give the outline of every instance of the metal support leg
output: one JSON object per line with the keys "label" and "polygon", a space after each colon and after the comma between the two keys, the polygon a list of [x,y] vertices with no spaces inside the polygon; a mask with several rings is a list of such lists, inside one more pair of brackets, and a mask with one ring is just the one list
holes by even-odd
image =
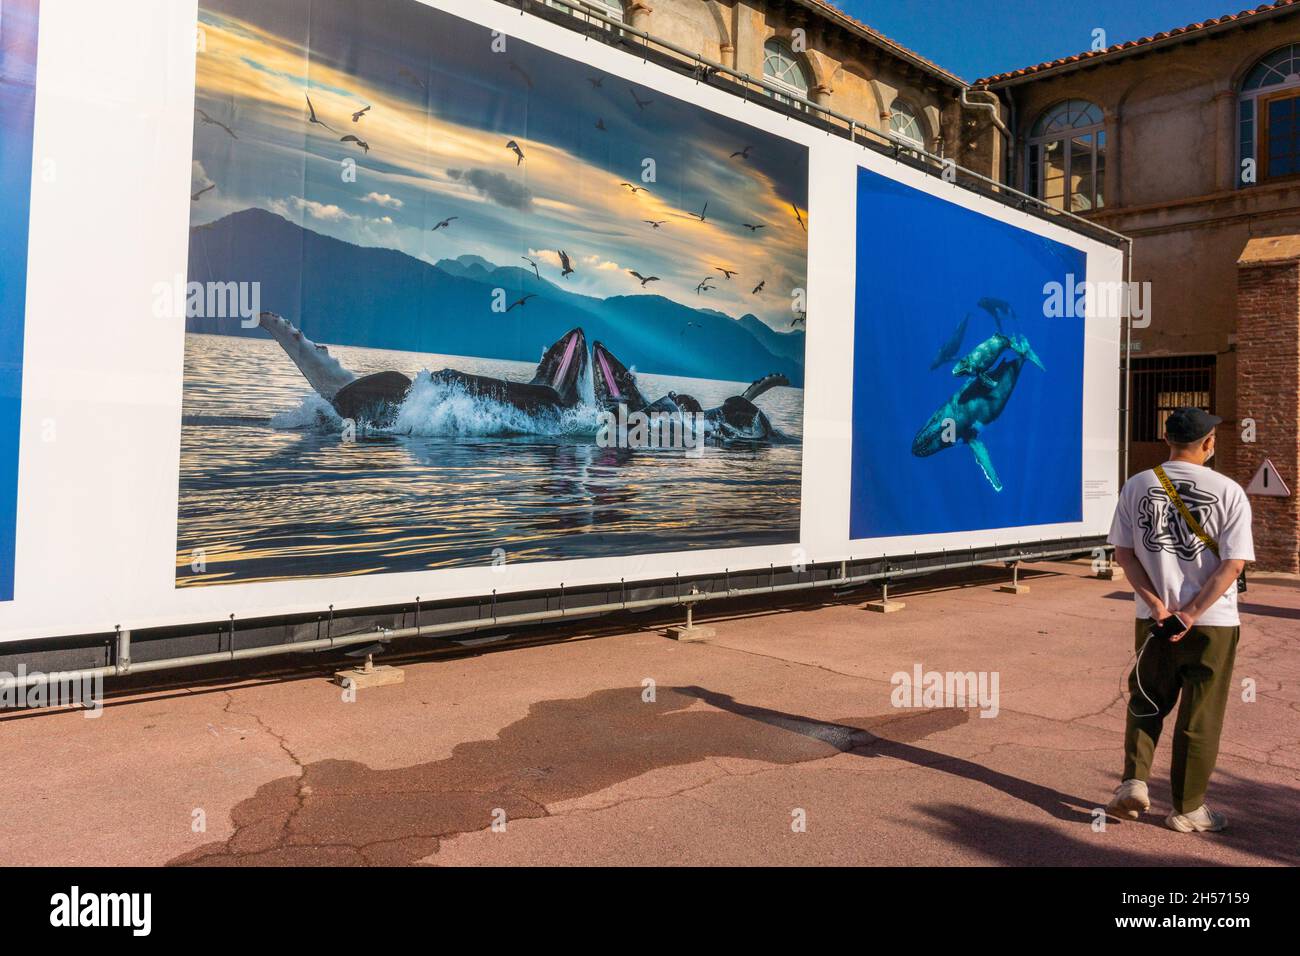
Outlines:
{"label": "metal support leg", "polygon": [[116,660],[118,675],[124,675],[130,673],[131,663],[131,630],[122,630],[119,626],[117,633]]}
{"label": "metal support leg", "polygon": [[[695,626],[693,619],[693,607],[694,601],[687,601],[686,606],[686,622],[684,626],[675,626],[668,628],[667,636],[680,642],[695,642],[707,640],[716,636],[716,632],[714,628],[706,626]],[[699,589],[693,586],[691,592],[692,596],[699,594]]]}
{"label": "metal support leg", "polygon": [[1008,593],[1018,595],[1028,593],[1030,589],[1027,585],[1019,584],[1018,575],[1020,561],[1009,563],[1012,571],[1012,583],[1002,585],[997,589],[1004,593]]}
{"label": "metal support leg", "polygon": [[883,579],[881,589],[882,593],[879,601],[868,602],[865,606],[866,610],[879,613],[896,613],[906,608],[906,603],[890,600],[888,593],[888,579]]}

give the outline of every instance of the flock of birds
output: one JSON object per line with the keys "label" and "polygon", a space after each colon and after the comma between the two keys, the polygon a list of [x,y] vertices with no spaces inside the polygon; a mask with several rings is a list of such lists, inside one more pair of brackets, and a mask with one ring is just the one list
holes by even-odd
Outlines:
{"label": "flock of birds", "polygon": [[[196,106],[195,111],[203,125],[217,127],[238,142],[239,137],[231,127]],[[319,117],[309,94],[305,94],[308,126],[318,126],[336,135],[340,132]],[[576,273],[571,256],[564,250],[556,250],[561,267],[560,278],[565,279]],[[717,289],[720,277],[710,273],[696,285],[696,295],[702,295]],[[503,147],[514,154],[517,168],[527,160],[526,154],[517,139],[509,139]],[[353,132],[339,136],[339,142],[352,144],[369,154],[371,145]],[[428,84],[407,67],[398,67],[398,75],[417,85],[427,94]],[[645,289],[650,283],[661,281],[661,277],[629,269],[628,273]],[[627,89],[640,113],[653,106],[654,100],[640,98],[634,86]],[[432,225],[431,232],[450,230],[461,217],[452,215]],[[708,222],[709,201],[705,200],[700,212],[687,211],[687,215],[703,224]],[[729,159],[748,161],[755,146],[746,145],[730,154]],[[741,274],[730,266],[714,265],[724,281],[729,282]],[[532,77],[516,63],[509,61],[510,70],[519,75],[529,88],[533,87]],[[359,124],[374,109],[370,104],[351,114],[352,124]],[[621,181],[620,187],[626,188],[632,196],[649,191],[649,187]],[[523,296],[509,305],[506,312],[523,307],[538,294],[532,293]],[[807,233],[807,224],[796,204],[790,203],[793,217],[803,231]],[[191,201],[198,202],[207,193],[216,188],[216,183],[212,182],[192,194]],[[768,228],[768,223],[739,223],[755,237],[760,230]],[[669,224],[669,220],[644,219],[643,223],[658,231]],[[523,260],[529,263],[538,282],[542,279],[538,262],[527,256],[521,256]],[[806,310],[797,310],[790,326],[806,325]],[[587,77],[594,90],[602,88],[606,77]],[[767,279],[762,279],[752,288],[751,295],[762,295]],[[595,124],[597,130],[607,132],[603,117],[598,117]],[[697,323],[688,322],[682,333],[690,326]]]}

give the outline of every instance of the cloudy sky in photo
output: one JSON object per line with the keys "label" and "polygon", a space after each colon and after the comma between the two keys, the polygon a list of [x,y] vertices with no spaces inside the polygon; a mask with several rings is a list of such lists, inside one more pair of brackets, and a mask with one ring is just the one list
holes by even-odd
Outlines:
{"label": "cloudy sky in photo", "polygon": [[[195,114],[194,192],[214,185],[192,205],[195,226],[253,206],[271,210],[311,229],[355,244],[396,249],[431,263],[472,253],[501,266],[529,267],[524,256],[536,261],[544,277],[577,293],[601,297],[643,293],[629,270],[660,277],[644,291],[739,316],[749,312],[781,331],[792,327],[791,295],[806,284],[807,236],[794,211],[807,222],[807,148],[507,37],[505,52],[494,52],[489,30],[411,0],[204,0],[200,12],[203,46],[197,63],[197,108],[235,135]],[[577,273],[561,280],[558,251],[568,252]],[[356,160],[356,183],[343,180],[346,159]],[[710,274],[716,291],[700,294],[695,287]],[[308,95],[319,119],[333,129],[308,122]],[[642,180],[646,159],[654,162],[655,182]],[[506,143],[513,140],[525,154],[522,163]],[[353,134],[370,146],[341,141]]]}

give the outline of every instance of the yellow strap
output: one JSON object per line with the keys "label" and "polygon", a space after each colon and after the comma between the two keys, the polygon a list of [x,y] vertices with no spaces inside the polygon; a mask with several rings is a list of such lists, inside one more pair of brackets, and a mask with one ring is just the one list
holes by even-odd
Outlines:
{"label": "yellow strap", "polygon": [[1188,527],[1217,557],[1220,553],[1217,541],[1208,535],[1190,511],[1179,495],[1175,487],[1165,472],[1162,466],[1158,465],[1153,469],[1168,497],[1177,509]]}

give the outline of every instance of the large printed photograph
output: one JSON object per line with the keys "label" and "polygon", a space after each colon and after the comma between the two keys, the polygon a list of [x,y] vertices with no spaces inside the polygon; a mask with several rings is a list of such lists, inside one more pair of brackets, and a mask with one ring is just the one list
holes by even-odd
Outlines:
{"label": "large printed photograph", "polygon": [[0,601],[13,601],[14,587],[19,446],[31,188],[32,176],[39,0],[5,0],[0,5]]}
{"label": "large printed photograph", "polygon": [[1072,291],[1086,282],[1086,255],[1081,251],[860,168],[858,184],[850,538],[855,539],[1030,526],[1082,520],[1082,488],[1084,316]]}
{"label": "large printed photograph", "polygon": [[202,0],[199,16],[189,275],[175,284],[187,321],[176,575],[180,587],[796,543],[799,539],[809,158],[805,147],[413,0]]}

